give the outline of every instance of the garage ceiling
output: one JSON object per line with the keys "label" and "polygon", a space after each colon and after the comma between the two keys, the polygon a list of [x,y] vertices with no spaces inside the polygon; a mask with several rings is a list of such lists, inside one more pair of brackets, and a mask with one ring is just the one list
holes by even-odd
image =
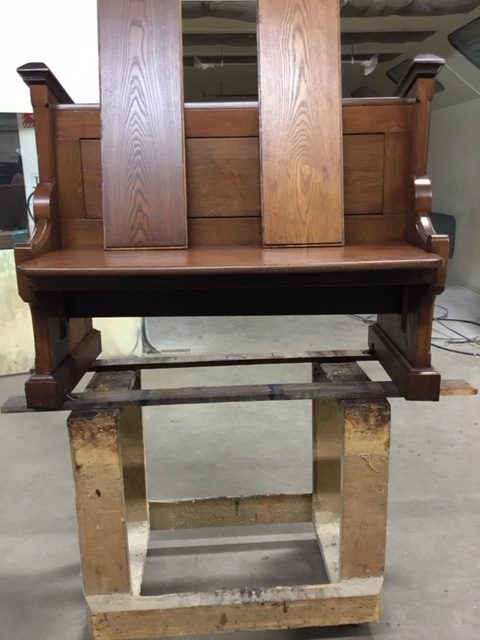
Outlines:
{"label": "garage ceiling", "polygon": [[[480,16],[480,3],[469,0],[388,0],[377,2],[362,0],[342,0],[342,51],[344,63],[342,67],[344,96],[366,86],[378,95],[391,95],[395,86],[386,74],[389,69],[420,53],[433,53],[444,57],[448,63],[438,78],[446,90],[435,97],[434,108],[441,108],[480,97],[480,70],[452,47],[448,41],[448,34]],[[256,65],[252,63],[252,57],[256,56],[256,0],[234,0],[201,2],[197,0],[184,0],[184,48],[191,74],[210,73],[210,81],[217,73],[222,91],[227,73],[236,74],[244,84],[247,74],[256,74]],[[378,55],[379,61],[374,71],[366,77],[359,61],[367,55]],[[203,64],[203,58],[224,68],[220,70],[209,64]],[[228,57],[234,57],[235,65],[228,65]],[[245,68],[241,69],[243,56],[245,60]],[[252,90],[245,97],[252,98]],[[348,64],[352,59],[357,63]]]}

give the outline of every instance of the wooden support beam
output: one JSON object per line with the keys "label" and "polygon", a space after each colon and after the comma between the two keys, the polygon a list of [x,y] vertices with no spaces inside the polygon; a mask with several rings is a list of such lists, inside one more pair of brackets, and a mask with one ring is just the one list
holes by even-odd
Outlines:
{"label": "wooden support beam", "polygon": [[265,524],[309,522],[311,518],[312,499],[311,494],[284,494],[282,495],[264,495],[233,497],[219,497],[174,501],[150,501],[150,521],[152,530],[191,529],[197,528]]}
{"label": "wooden support beam", "polygon": [[90,596],[87,600],[91,615],[91,626],[95,640],[138,640],[148,637],[157,638],[174,635],[193,634],[204,634],[234,631],[328,626],[377,621],[380,613],[382,578],[372,578],[359,580],[348,580],[337,584],[317,585],[283,586],[269,588],[225,590],[208,593],[193,593],[138,597],[110,596]]}
{"label": "wooden support beam", "polygon": [[[342,384],[322,383],[301,383],[246,385],[235,385],[220,387],[196,387],[165,389],[137,390],[121,392],[114,391],[103,393],[89,391],[76,394],[63,404],[62,410],[93,410],[123,408],[129,406],[154,406],[266,401],[306,400],[316,398],[356,399],[363,398],[401,397],[399,390],[392,382],[371,382]],[[2,408],[5,413],[23,412],[27,409],[24,396],[17,396],[9,399]]]}
{"label": "wooden support beam", "polygon": [[144,369],[219,366],[308,363],[309,362],[342,362],[375,360],[375,356],[364,350],[327,350],[313,351],[290,353],[236,354],[214,354],[170,355],[164,354],[140,357],[133,357],[110,359],[98,359],[92,364],[91,371],[117,371],[127,369],[131,370]]}
{"label": "wooden support beam", "polygon": [[[371,382],[336,384],[328,383],[312,383],[232,386],[222,387],[201,387],[119,392],[109,392],[104,394],[87,392],[75,394],[75,398],[65,401],[62,407],[53,410],[84,410],[118,408],[129,406],[147,406],[262,401],[302,400],[326,398],[337,399],[366,399],[392,397],[403,397],[394,383],[385,381],[383,382]],[[440,395],[476,395],[478,390],[463,380],[443,380]],[[8,414],[38,411],[27,406],[25,396],[10,396],[1,407],[1,413]]]}

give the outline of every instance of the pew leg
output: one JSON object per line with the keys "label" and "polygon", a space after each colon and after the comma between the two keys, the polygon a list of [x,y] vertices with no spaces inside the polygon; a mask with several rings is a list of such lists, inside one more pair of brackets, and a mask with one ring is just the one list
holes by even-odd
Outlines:
{"label": "pew leg", "polygon": [[380,362],[407,400],[424,400],[435,401],[439,399],[441,378],[439,373],[431,366],[431,340],[435,295],[431,287],[405,287],[403,311],[401,314],[379,314],[377,321],[369,330],[369,344]]}
{"label": "pew leg", "polygon": [[92,328],[92,318],[67,318],[61,294],[46,293],[38,294],[30,304],[33,327],[35,347],[35,365],[33,373],[25,385],[27,403],[30,408],[53,409],[61,407],[67,393],[73,389],[101,351],[100,333]]}

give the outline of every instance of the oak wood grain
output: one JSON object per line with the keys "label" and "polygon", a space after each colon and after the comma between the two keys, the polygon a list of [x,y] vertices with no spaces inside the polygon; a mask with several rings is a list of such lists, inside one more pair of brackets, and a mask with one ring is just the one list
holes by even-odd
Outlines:
{"label": "oak wood grain", "polygon": [[335,0],[258,0],[259,81],[260,101],[263,231],[263,240],[265,245],[314,245],[343,243],[342,111],[341,106],[340,67],[339,2]]}
{"label": "oak wood grain", "polygon": [[100,142],[98,139],[80,139],[80,147],[85,203],[85,217],[90,218],[103,218],[102,192],[102,180]]}
{"label": "oak wood grain", "polygon": [[384,147],[384,134],[361,134],[353,135],[343,136],[344,168],[344,190],[345,214],[381,214],[383,210],[384,158],[385,154]]}
{"label": "oak wood grain", "polygon": [[80,219],[85,217],[85,201],[88,191],[84,193],[82,165],[80,150],[80,141],[75,138],[66,138],[57,141],[55,148],[55,156],[58,191],[58,209],[62,218]]}
{"label": "oak wood grain", "polygon": [[187,154],[187,172],[188,214],[189,218],[216,217],[260,216],[260,190],[258,138],[201,138],[187,140],[186,150]]}
{"label": "oak wood grain", "polygon": [[183,247],[187,244],[184,151],[183,98],[181,24],[181,0],[98,0],[102,128],[103,195],[106,247]]}
{"label": "oak wood grain", "polygon": [[[185,124],[185,134],[187,138],[204,137],[253,137],[259,135],[258,103],[237,104],[227,108],[224,103],[219,104],[201,103],[187,103],[184,110]],[[399,98],[386,98],[381,100],[377,99],[342,99],[343,111],[343,133],[376,133],[384,131],[403,131],[411,129],[413,112],[415,108],[414,101],[406,101]],[[57,138],[67,137],[100,138],[100,110],[98,104],[85,105],[56,105],[51,110],[55,126],[55,134]]]}

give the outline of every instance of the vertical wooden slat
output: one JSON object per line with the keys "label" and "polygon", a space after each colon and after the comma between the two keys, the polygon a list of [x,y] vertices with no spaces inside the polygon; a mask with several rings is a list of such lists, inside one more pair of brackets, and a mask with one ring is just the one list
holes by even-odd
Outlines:
{"label": "vertical wooden slat", "polygon": [[104,210],[106,247],[184,247],[187,243],[182,61],[181,0],[98,0],[102,136],[103,205]]}
{"label": "vertical wooden slat", "polygon": [[263,224],[263,240],[265,245],[315,245],[343,243],[343,192],[342,127],[340,69],[339,0],[258,0],[258,11],[261,165]]}

